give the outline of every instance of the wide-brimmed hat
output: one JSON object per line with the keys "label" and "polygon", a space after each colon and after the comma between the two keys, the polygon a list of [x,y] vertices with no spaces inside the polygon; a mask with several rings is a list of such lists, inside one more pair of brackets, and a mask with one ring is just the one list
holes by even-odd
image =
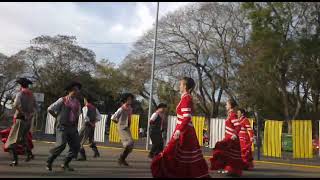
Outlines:
{"label": "wide-brimmed hat", "polygon": [[76,81],[74,81],[70,82],[65,88],[65,91],[69,92],[73,90],[72,89],[75,87],[78,87],[79,91],[80,90],[82,86],[81,83],[80,83]]}
{"label": "wide-brimmed hat", "polygon": [[17,82],[18,84],[28,86],[29,84],[33,84],[32,81],[28,80],[30,79],[24,78],[19,78],[16,80],[16,84]]}

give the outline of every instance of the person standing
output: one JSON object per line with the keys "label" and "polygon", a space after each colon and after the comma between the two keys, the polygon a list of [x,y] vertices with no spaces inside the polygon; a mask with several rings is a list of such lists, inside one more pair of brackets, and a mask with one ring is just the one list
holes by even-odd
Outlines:
{"label": "person standing", "polygon": [[129,165],[126,160],[126,159],[131,152],[132,152],[134,145],[133,139],[130,130],[131,121],[132,109],[131,105],[134,99],[134,95],[130,93],[126,93],[122,95],[121,101],[122,105],[115,113],[111,118],[112,121],[118,124],[118,128],[119,134],[124,150],[121,154],[118,160],[118,164],[120,165],[129,166]]}
{"label": "person standing", "polygon": [[162,103],[160,103],[157,107],[156,112],[152,114],[152,115],[149,122],[150,122],[150,136],[152,143],[152,147],[149,153],[148,157],[151,158],[160,153],[163,149],[163,145],[164,141],[162,136],[164,119],[165,119],[165,114],[167,106],[166,104]]}
{"label": "person standing", "polygon": [[247,170],[252,170],[254,166],[253,164],[252,145],[254,138],[254,132],[252,128],[251,127],[249,120],[246,116],[246,111],[243,109],[239,109],[237,112],[239,118],[239,122],[241,127],[241,129],[239,133],[240,144],[241,148],[241,154],[244,165],[244,169]]}
{"label": "person standing", "polygon": [[211,166],[211,170],[219,170],[218,172],[233,176],[242,176],[242,171],[243,165],[241,157],[241,153],[239,137],[240,125],[239,121],[235,112],[235,109],[237,105],[233,99],[229,99],[226,104],[226,109],[228,113],[228,116],[225,122],[225,138],[221,141],[217,142],[213,151],[212,159],[210,157]]}
{"label": "person standing", "polygon": [[55,159],[62,153],[65,148],[68,142],[69,149],[68,153],[64,160],[64,164],[60,165],[62,169],[70,171],[75,171],[69,165],[73,158],[76,158],[80,148],[80,143],[78,131],[77,129],[78,125],[78,121],[81,110],[81,106],[79,101],[77,98],[80,93],[80,90],[82,86],[79,82],[72,82],[64,89],[69,93],[65,96],[60,98],[55,102],[48,107],[48,111],[52,116],[56,118],[56,143],[55,147],[50,150],[50,154],[48,158],[47,163],[46,169],[52,172],[52,165]]}
{"label": "person standing", "polygon": [[8,149],[12,157],[12,161],[9,166],[17,166],[18,162],[17,145],[21,144],[24,148],[27,157],[26,161],[29,161],[34,158],[34,157],[31,151],[31,147],[28,143],[28,134],[30,131],[33,116],[36,111],[36,105],[35,98],[32,92],[28,87],[32,82],[26,78],[20,78],[16,81],[20,86],[20,91],[16,95],[13,105],[15,112],[12,126],[5,145],[5,149]]}
{"label": "person standing", "polygon": [[83,146],[88,140],[90,145],[94,153],[94,158],[100,156],[99,152],[95,143],[94,140],[95,124],[102,119],[101,115],[99,111],[93,104],[93,99],[90,95],[86,95],[84,98],[84,102],[85,106],[84,106],[82,111],[83,113],[83,123],[79,133],[80,135],[80,146],[81,144],[80,152],[80,156],[79,161],[85,161],[86,159],[86,155],[85,150]]}
{"label": "person standing", "polygon": [[177,115],[177,124],[175,128],[174,133],[167,145],[162,152],[153,158],[151,165],[151,170],[153,177],[160,178],[206,178],[210,177],[208,173],[208,166],[203,156],[196,134],[194,127],[191,120],[193,109],[193,105],[191,93],[195,87],[195,83],[193,79],[188,77],[184,77],[180,82],[181,101],[179,103],[176,109]]}

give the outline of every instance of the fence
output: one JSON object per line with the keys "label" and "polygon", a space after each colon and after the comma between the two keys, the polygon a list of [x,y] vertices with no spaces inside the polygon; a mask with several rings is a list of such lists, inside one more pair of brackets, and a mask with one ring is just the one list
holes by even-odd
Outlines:
{"label": "fence", "polygon": [[[309,120],[292,120],[292,135],[286,135],[282,130],[284,126],[283,121],[273,120],[260,120],[260,122],[254,122],[254,119],[250,119],[251,126],[256,130],[256,135],[258,135],[257,142],[253,147],[254,152],[260,159],[260,146],[261,148],[262,158],[284,160],[297,160],[301,159],[310,161],[313,160],[319,161],[320,153],[319,147],[320,143],[318,138],[313,139],[312,135],[320,137],[320,121],[317,121],[319,127],[316,131],[312,129],[312,123],[316,123]],[[224,138],[225,128],[225,119],[213,118],[208,121],[209,123],[207,128],[209,131],[209,148],[214,148],[216,142],[220,141]],[[195,116],[191,118],[200,145],[203,146],[203,132],[205,128],[205,117]],[[99,142],[105,142],[105,128],[107,115],[103,115],[103,120],[96,124],[95,140]],[[139,115],[133,115],[131,121],[130,129],[134,140],[139,140]],[[169,141],[173,134],[177,121],[177,116],[168,116],[166,144]],[[116,123],[110,122],[109,142],[119,143],[120,140]],[[54,134],[54,129],[55,119],[48,113],[45,129],[45,134]],[[79,121],[79,129],[82,120],[81,115]],[[258,129],[260,133],[257,133]]]}
{"label": "fence", "polygon": [[[102,115],[102,117],[101,121],[97,122],[95,127],[94,140],[94,141],[99,142],[105,142],[105,127],[106,125],[107,115]],[[48,113],[47,116],[45,130],[45,134],[55,134],[55,124],[56,120],[52,115]],[[79,117],[78,124],[78,131],[81,129],[82,125],[82,113]]]}

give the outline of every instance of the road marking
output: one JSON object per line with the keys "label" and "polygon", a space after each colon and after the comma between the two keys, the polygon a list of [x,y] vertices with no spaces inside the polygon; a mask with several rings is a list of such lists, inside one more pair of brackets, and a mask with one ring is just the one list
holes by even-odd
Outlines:
{"label": "road marking", "polygon": [[[279,165],[282,165],[298,167],[313,168],[315,168],[320,169],[320,166],[308,165],[296,164],[282,163],[278,162],[264,161],[259,160],[259,161],[256,160],[253,162],[260,163]],[[102,149],[113,149],[120,150],[124,148],[120,147],[116,147],[102,146],[101,146],[96,146]],[[42,141],[32,140],[34,142],[41,142],[49,144],[54,144],[55,142],[46,141]],[[141,149],[133,149],[133,151],[144,152],[149,152],[149,151]],[[208,159],[209,158],[212,156],[203,156]],[[87,147],[90,145],[83,145]]]}

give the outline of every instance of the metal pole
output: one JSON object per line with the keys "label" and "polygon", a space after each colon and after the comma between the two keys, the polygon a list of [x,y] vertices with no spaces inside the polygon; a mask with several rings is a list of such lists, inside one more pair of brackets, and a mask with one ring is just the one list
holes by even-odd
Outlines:
{"label": "metal pole", "polygon": [[154,73],[155,66],[156,52],[157,38],[158,20],[159,6],[159,2],[157,2],[157,6],[156,21],[155,28],[154,43],[153,60],[152,64],[151,77],[150,98],[149,96],[149,107],[147,123],[147,137],[146,146],[146,150],[148,150],[150,138],[149,140],[149,121],[151,117],[152,103],[153,91]]}

